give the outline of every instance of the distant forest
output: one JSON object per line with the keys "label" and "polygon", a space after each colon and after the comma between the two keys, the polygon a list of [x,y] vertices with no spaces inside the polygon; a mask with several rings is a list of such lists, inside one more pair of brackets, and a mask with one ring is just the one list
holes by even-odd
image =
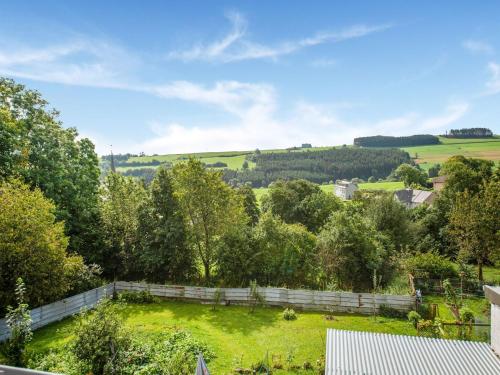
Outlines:
{"label": "distant forest", "polygon": [[482,138],[493,137],[493,133],[490,129],[486,128],[465,128],[461,129],[453,129],[448,132],[444,137],[451,138]]}
{"label": "distant forest", "polygon": [[294,179],[304,179],[317,183],[328,182],[337,179],[343,179],[360,178],[367,179],[372,176],[376,178],[385,178],[402,163],[412,163],[409,154],[399,149],[374,149],[346,148],[333,148],[328,150],[280,153],[265,153],[250,155],[248,158],[257,164],[254,170],[224,170],[224,179],[232,184],[250,182],[253,187],[268,186],[271,182],[281,179],[289,180]]}
{"label": "distant forest", "polygon": [[403,136],[399,137],[387,136],[376,135],[378,136],[360,137],[354,139],[354,145],[362,147],[403,147],[412,146],[440,144],[439,138],[433,135],[427,134],[422,135]]}

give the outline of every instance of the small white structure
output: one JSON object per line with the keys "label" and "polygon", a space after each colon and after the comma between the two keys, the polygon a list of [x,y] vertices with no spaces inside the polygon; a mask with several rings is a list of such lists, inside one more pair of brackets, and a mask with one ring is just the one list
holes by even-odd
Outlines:
{"label": "small white structure", "polygon": [[357,184],[347,180],[337,180],[334,186],[334,192],[336,196],[340,198],[345,200],[349,200],[353,198],[354,194],[354,192],[358,190],[358,186]]}
{"label": "small white structure", "polygon": [[491,345],[496,354],[500,356],[500,286],[486,286],[486,284],[483,288],[485,293],[486,298],[490,301],[491,305]]}

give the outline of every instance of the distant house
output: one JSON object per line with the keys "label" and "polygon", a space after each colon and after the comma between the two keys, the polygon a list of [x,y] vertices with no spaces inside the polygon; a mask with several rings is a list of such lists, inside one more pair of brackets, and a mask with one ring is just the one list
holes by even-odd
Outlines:
{"label": "distant house", "polygon": [[447,176],[439,176],[432,179],[433,187],[434,190],[437,191],[441,191],[444,187],[445,183],[447,179]]}
{"label": "distant house", "polygon": [[436,196],[436,192],[413,189],[404,189],[400,190],[394,192],[394,199],[398,201],[402,204],[408,208],[413,208],[425,203],[426,204],[431,205],[434,200]]}
{"label": "distant house", "polygon": [[344,180],[337,180],[334,187],[334,192],[336,196],[340,198],[345,200],[349,200],[353,198],[354,194],[354,192],[358,190],[358,185],[355,183],[350,181]]}
{"label": "distant house", "polygon": [[301,146],[301,148],[312,148],[312,145],[309,143],[303,143]]}

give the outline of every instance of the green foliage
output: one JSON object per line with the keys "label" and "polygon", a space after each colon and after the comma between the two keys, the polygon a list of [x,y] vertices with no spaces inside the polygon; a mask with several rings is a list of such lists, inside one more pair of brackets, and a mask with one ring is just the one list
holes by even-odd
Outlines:
{"label": "green foliage", "polygon": [[17,278],[22,278],[27,286],[26,297],[31,306],[37,306],[57,300],[65,294],[70,288],[65,276],[65,267],[68,260],[66,253],[68,239],[64,234],[64,224],[56,221],[54,204],[43,196],[42,192],[38,189],[30,190],[28,186],[16,181],[0,184],[0,313],[4,312],[6,306],[14,303],[14,292]]}
{"label": "green foliage", "polygon": [[396,309],[382,303],[379,307],[378,314],[383,317],[392,318],[404,318],[406,317],[406,313],[397,309]]}
{"label": "green foliage", "polygon": [[227,184],[222,181],[220,172],[205,169],[200,161],[192,158],[187,162],[175,165],[173,171],[175,191],[175,195],[178,200],[188,222],[188,238],[197,255],[199,261],[204,267],[205,282],[210,282],[212,268],[216,260],[216,241],[228,231],[230,227],[236,223],[242,223],[247,222],[248,218],[245,213],[242,200]]}
{"label": "green foliage", "polygon": [[124,277],[134,273],[137,263],[134,256],[139,245],[139,209],[146,196],[146,191],[143,185],[139,182],[129,177],[125,177],[115,173],[111,173],[106,176],[103,182],[101,189],[101,197],[100,206],[103,228],[106,234],[106,246],[105,251],[101,253],[101,257],[99,264],[103,265],[105,275],[109,277]]}
{"label": "green foliage", "polygon": [[468,323],[472,322],[473,323],[475,319],[475,317],[474,312],[469,308],[465,307],[460,309],[460,317],[462,322],[464,323]]}
{"label": "green foliage", "polygon": [[254,232],[254,236],[258,253],[260,269],[258,270],[259,278],[263,284],[268,285],[284,286],[292,288],[296,288],[302,286],[314,286],[317,282],[317,266],[316,237],[303,226],[299,224],[285,224],[279,219],[268,213],[262,215],[261,219],[255,228]]}
{"label": "green foliage", "polygon": [[223,294],[221,289],[220,288],[216,288],[214,292],[212,309],[215,311],[217,306],[221,303],[222,298]]}
{"label": "green foliage", "polygon": [[148,289],[143,291],[123,291],[118,294],[118,300],[122,302],[129,303],[140,303],[145,304],[156,303],[160,301],[159,297],[152,295]]}
{"label": "green foliage", "polygon": [[98,287],[103,284],[103,279],[100,277],[102,273],[102,269],[99,265],[95,264],[86,265],[84,262],[82,257],[78,255],[69,255],[64,265],[64,274],[70,289],[66,293],[66,295],[75,295]]}
{"label": "green foliage", "polygon": [[102,300],[97,306],[94,311],[88,311],[81,313],[74,331],[75,338],[71,346],[71,351],[77,360],[81,362],[92,374],[97,375],[120,373],[121,369],[124,365],[125,354],[130,346],[130,334],[123,327],[123,322],[117,313],[118,306],[107,300]]}
{"label": "green foliage", "polygon": [[291,320],[296,320],[297,318],[296,314],[294,310],[295,309],[290,308],[286,308],[283,312],[283,319],[286,320],[290,321]]}
{"label": "green foliage", "polygon": [[428,145],[439,144],[439,138],[433,135],[427,134],[417,135],[397,137],[389,136],[376,136],[362,137],[354,138],[354,145],[364,147],[400,147],[409,146]]}
{"label": "green foliage", "polygon": [[0,165],[7,168],[0,173],[0,178],[9,176],[20,177],[32,187],[38,187],[43,191],[44,195],[55,203],[56,209],[55,213],[58,221],[64,221],[66,234],[70,237],[69,249],[87,257],[101,248],[101,235],[97,205],[98,201],[99,172],[98,161],[93,144],[87,138],[79,139],[75,128],[64,128],[59,120],[57,111],[49,109],[48,104],[38,92],[30,90],[10,79],[0,78],[0,133],[6,137],[0,137],[6,144],[5,153],[3,147],[0,147]]}
{"label": "green foliage", "polygon": [[237,194],[241,196],[243,200],[244,209],[249,219],[249,224],[254,225],[259,221],[260,211],[256,197],[254,192],[250,185],[246,184],[236,189]]}
{"label": "green foliage", "polygon": [[32,322],[28,305],[26,302],[26,289],[23,281],[20,277],[16,282],[16,288],[15,293],[16,297],[17,307],[14,308],[8,305],[6,317],[6,324],[10,331],[10,336],[6,344],[2,345],[2,349],[10,364],[14,366],[22,366],[25,360],[24,355],[26,346],[32,339],[31,323]]}
{"label": "green foliage", "polygon": [[267,186],[271,183],[281,179],[288,180],[305,179],[315,183],[329,182],[334,175],[336,179],[347,179],[356,178],[368,179],[371,175],[378,179],[387,177],[399,164],[411,162],[408,153],[397,149],[375,149],[342,147],[317,150],[306,149],[306,151],[274,152],[263,152],[259,154],[255,154],[250,158],[257,164],[253,170],[224,170],[224,177],[226,181],[236,180],[240,183],[250,182],[253,187]]}
{"label": "green foliage", "polygon": [[427,174],[423,171],[416,167],[409,164],[404,163],[399,166],[395,171],[395,175],[401,179],[404,183],[405,187],[416,186],[425,186],[427,182]]}
{"label": "green foliage", "polygon": [[452,239],[459,249],[459,257],[463,260],[475,260],[478,266],[478,279],[483,282],[483,276],[482,267],[485,262],[493,261],[498,258],[500,251],[498,244],[500,241],[500,204],[500,182],[492,180],[481,188],[478,193],[473,194],[468,190],[458,193],[450,215],[450,228],[449,233]]}
{"label": "green foliage", "polygon": [[136,256],[140,264],[140,270],[136,271],[149,280],[155,282],[182,282],[190,279],[195,273],[195,261],[194,254],[187,240],[187,231],[183,214],[178,200],[174,195],[172,173],[161,167],[151,184],[147,197],[140,202],[139,213],[138,231],[137,235],[140,245],[136,251]]}
{"label": "green foliage", "polygon": [[450,278],[455,278],[458,276],[455,268],[453,262],[444,257],[432,252],[426,253],[417,253],[416,255],[407,257],[401,261],[406,272],[411,274],[416,277],[421,278],[437,279]]}
{"label": "green foliage", "polygon": [[410,311],[407,316],[408,319],[416,329],[417,327],[417,326],[419,322],[422,318],[421,316],[418,312],[414,311]]}
{"label": "green foliage", "polygon": [[371,289],[373,270],[377,270],[378,275],[382,275],[382,282],[389,282],[385,272],[391,267],[381,267],[388,262],[388,242],[386,237],[379,233],[356,212],[341,211],[333,214],[318,236],[317,243],[321,264],[328,280],[334,280],[341,289],[358,291]]}
{"label": "green foliage", "polygon": [[372,223],[376,230],[382,232],[390,238],[398,251],[408,244],[410,237],[410,222],[407,211],[403,205],[402,205],[393,198],[392,194],[382,194],[379,196],[374,197],[368,201],[365,211],[365,217]]}

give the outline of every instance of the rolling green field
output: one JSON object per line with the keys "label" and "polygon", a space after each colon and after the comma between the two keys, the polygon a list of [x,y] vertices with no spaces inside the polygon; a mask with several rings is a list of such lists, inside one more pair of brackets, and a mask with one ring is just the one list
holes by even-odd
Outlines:
{"label": "rolling green field", "polygon": [[[401,148],[410,154],[422,168],[426,170],[437,163],[441,163],[453,155],[463,155],[467,157],[471,157],[487,159],[500,162],[500,135],[493,138],[475,139],[460,139],[439,137],[442,144],[436,145],[407,147]],[[195,153],[158,155],[154,156],[130,157],[129,162],[149,162],[155,159],[164,162],[170,162],[174,164],[185,160],[191,156],[195,157],[208,164],[212,164],[218,162],[223,162],[227,164],[229,169],[241,169],[246,156],[254,151],[228,151],[226,152],[209,152]],[[294,150],[290,152],[316,151],[330,148],[330,146],[325,147],[317,147]],[[128,169],[154,168],[157,166],[144,166],[134,167],[122,166],[117,169],[122,172]],[[278,153],[289,152],[285,149],[271,149],[267,150],[261,150],[262,153]],[[255,164],[249,161],[249,168],[254,168]]]}
{"label": "rolling green field", "polygon": [[[298,319],[294,321],[287,321],[282,318],[282,308],[259,307],[254,313],[249,313],[248,307],[222,306],[213,312],[209,305],[164,301],[156,304],[133,304],[126,306],[122,313],[126,320],[126,326],[133,330],[135,338],[146,341],[154,335],[176,329],[187,329],[197,338],[210,346],[218,357],[208,365],[213,374],[229,374],[237,366],[249,367],[263,359],[268,351],[270,360],[273,355],[280,355],[284,364],[287,353],[294,353],[294,364],[302,365],[305,360],[315,365],[317,360],[325,353],[326,328],[333,328],[401,334],[415,335],[416,331],[406,319],[376,318],[351,314],[335,314],[335,320],[326,320],[323,313],[313,312],[298,312]],[[34,339],[29,347],[30,351],[41,352],[51,349],[62,348],[72,340],[71,331],[75,320],[70,318],[43,328],[35,332]],[[280,375],[288,371],[275,371]]]}
{"label": "rolling green field", "polygon": [[450,157],[456,155],[485,159],[496,161],[500,161],[500,137],[497,136],[493,138],[477,139],[452,139],[440,137],[441,144],[437,145],[421,146],[407,147],[401,148],[410,154],[422,168],[427,169],[431,166],[437,163],[441,163],[445,161]]}

